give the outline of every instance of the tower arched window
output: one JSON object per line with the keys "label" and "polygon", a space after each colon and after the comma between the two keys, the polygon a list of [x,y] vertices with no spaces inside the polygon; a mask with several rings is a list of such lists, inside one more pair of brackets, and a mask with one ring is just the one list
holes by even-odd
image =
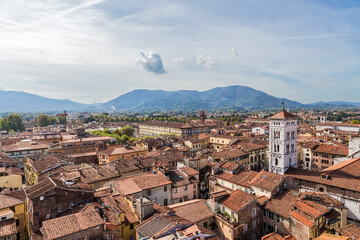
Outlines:
{"label": "tower arched window", "polygon": [[279,159],[275,158],[275,166],[279,165],[278,164],[278,160]]}

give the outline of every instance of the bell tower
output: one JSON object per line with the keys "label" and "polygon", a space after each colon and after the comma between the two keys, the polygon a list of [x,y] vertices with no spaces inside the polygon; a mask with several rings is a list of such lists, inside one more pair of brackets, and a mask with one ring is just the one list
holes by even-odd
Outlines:
{"label": "bell tower", "polygon": [[297,123],[298,117],[286,111],[283,102],[283,110],[270,118],[269,137],[269,171],[271,171],[283,175],[291,167],[297,168]]}

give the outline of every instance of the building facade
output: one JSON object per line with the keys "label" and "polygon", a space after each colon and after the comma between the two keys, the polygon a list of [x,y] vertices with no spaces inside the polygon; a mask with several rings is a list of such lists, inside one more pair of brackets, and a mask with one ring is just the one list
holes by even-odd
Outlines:
{"label": "building facade", "polygon": [[269,147],[269,170],[282,175],[291,167],[297,167],[297,116],[283,110],[270,118],[270,124]]}

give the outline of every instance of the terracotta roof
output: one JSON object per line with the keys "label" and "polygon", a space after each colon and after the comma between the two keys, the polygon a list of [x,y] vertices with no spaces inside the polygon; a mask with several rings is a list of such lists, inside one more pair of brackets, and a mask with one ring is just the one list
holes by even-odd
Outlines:
{"label": "terracotta roof", "polygon": [[14,144],[3,146],[2,145],[2,150],[3,148],[4,152],[13,152],[30,150],[47,149],[49,149],[50,145],[49,144],[39,143],[32,141],[21,141]]}
{"label": "terracotta roof", "polygon": [[298,210],[300,215],[305,215],[300,213],[301,211],[312,218],[316,219],[328,212],[330,211],[325,207],[320,204],[317,203],[312,201],[308,201],[298,200],[300,201],[296,201],[293,205],[297,212]]}
{"label": "terracotta roof", "polygon": [[231,193],[230,194],[230,195],[221,200],[220,203],[221,204],[234,211],[234,212],[238,212],[239,211],[246,205],[250,202],[257,199],[256,198],[256,197],[239,189]]}
{"label": "terracotta roof", "polygon": [[229,161],[224,162],[222,165],[221,163],[221,168],[225,170],[232,171],[232,172],[236,170],[240,167],[240,164],[239,164],[235,162]]}
{"label": "terracotta roof", "polygon": [[307,218],[295,211],[294,211],[289,214],[289,215],[293,217],[310,228],[314,227],[315,225],[315,223],[311,221],[311,220]]}
{"label": "terracotta roof", "polygon": [[313,240],[350,240],[350,238],[346,236],[339,236],[327,233],[323,233],[323,234]]}
{"label": "terracotta roof", "polygon": [[42,227],[40,230],[44,237],[44,239],[55,239],[63,237],[82,231],[104,224],[103,220],[100,216],[95,210],[94,208],[89,207],[85,207],[85,209],[77,213],[44,221],[42,223]]}
{"label": "terracotta roof", "polygon": [[120,177],[117,171],[109,165],[105,164],[107,165],[102,165],[94,167],[86,168],[79,170],[81,177],[81,181],[86,182],[84,183],[90,184],[96,182],[113,179],[114,178]]}
{"label": "terracotta roof", "polygon": [[267,148],[267,144],[262,145],[262,144],[250,142],[246,141],[248,142],[241,142],[237,144],[239,148],[240,147],[243,150],[249,151],[249,152],[261,149]]}
{"label": "terracotta roof", "polygon": [[174,210],[176,215],[183,218],[188,220],[193,223],[196,223],[214,216],[214,214],[209,208],[207,204],[205,199],[195,199],[193,200],[187,201],[180,203],[170,205],[167,207],[173,210]]}
{"label": "terracotta roof", "polygon": [[135,228],[142,236],[146,237],[146,236],[150,237],[174,227],[175,225],[178,226],[182,225],[189,226],[191,225],[190,221],[175,215],[156,215],[136,226]]}
{"label": "terracotta roof", "polygon": [[348,225],[336,230],[338,232],[342,235],[344,236],[348,236],[350,238],[354,240],[356,240],[360,239],[360,227],[352,223]]}
{"label": "terracotta roof", "polygon": [[241,150],[235,149],[223,149],[225,150],[220,150],[222,151],[212,153],[211,156],[215,159],[220,158],[224,158],[225,160],[229,160],[235,158],[248,155],[248,153]]}
{"label": "terracotta roof", "polygon": [[43,157],[35,161],[29,160],[26,164],[30,165],[31,166],[35,169],[37,173],[40,173],[45,170],[50,168],[59,167],[61,166],[61,163],[59,159],[53,156],[47,155],[49,156]]}
{"label": "terracotta roof", "polygon": [[8,208],[14,206],[21,204],[25,203],[24,202],[10,196],[2,194],[0,194],[0,209]]}
{"label": "terracotta roof", "polygon": [[296,179],[314,182],[330,186],[346,189],[353,191],[355,191],[360,192],[360,179],[358,179],[353,177],[345,176],[334,174],[330,174],[330,178],[322,178],[321,173],[321,172],[310,171],[297,168],[290,168],[285,174],[286,177],[291,177]]}
{"label": "terracotta roof", "polygon": [[348,154],[348,148],[343,146],[338,146],[326,144],[321,144],[321,145],[317,147],[317,148],[313,150],[313,152],[320,153],[324,153],[336,155],[347,156]]}
{"label": "terracotta roof", "polygon": [[93,190],[86,184],[82,182],[78,182],[76,185],[71,187],[64,184],[62,181],[48,177],[42,181],[37,184],[30,187],[26,188],[25,189],[26,196],[30,199],[32,199],[40,196],[48,192],[57,187],[60,187],[64,189],[68,189],[74,191],[82,191],[93,192]]}
{"label": "terracotta roof", "polygon": [[252,179],[249,184],[255,187],[266,190],[267,191],[272,191],[274,190],[281,185],[282,185],[283,180],[283,176],[272,172],[264,171],[266,170],[261,170],[258,175]]}
{"label": "terracotta roof", "polygon": [[10,167],[6,168],[6,173],[9,175],[24,175],[24,173],[20,168],[16,167]]}
{"label": "terracotta roof", "polygon": [[353,176],[351,177],[359,178],[360,176],[360,158],[356,158],[358,159],[351,159],[345,160],[341,162],[322,170],[321,173],[323,173],[327,175],[332,174],[348,176]]}
{"label": "terracotta roof", "polygon": [[113,139],[114,139],[116,138],[105,136],[102,137],[100,136],[98,137],[94,137],[82,138],[72,139],[61,141],[59,142],[62,143],[71,143],[82,142],[105,141],[109,141]]}
{"label": "terracotta roof", "polygon": [[295,238],[290,235],[286,236],[287,237],[282,237],[279,233],[275,232],[273,232],[269,234],[262,237],[261,240],[296,240]]}
{"label": "terracotta roof", "polygon": [[140,148],[134,147],[127,148],[125,147],[119,147],[117,148],[109,149],[98,152],[100,153],[111,156],[114,155],[127,154],[135,153],[133,152],[145,151],[145,150]]}
{"label": "terracotta roof", "polygon": [[277,214],[282,216],[286,218],[288,218],[289,214],[292,210],[292,204],[299,199],[299,193],[293,190],[289,190],[282,193],[280,193],[274,196],[271,200],[266,203],[265,208],[266,209]]}
{"label": "terracotta roof", "polygon": [[197,170],[187,166],[184,167],[180,168],[179,170],[183,172],[189,176],[194,175],[200,174],[199,173]]}
{"label": "terracotta roof", "polygon": [[205,122],[203,125],[203,123],[195,122],[188,123],[172,122],[153,121],[147,121],[149,122],[144,122],[139,124],[139,126],[143,125],[144,126],[153,126],[164,127],[182,129],[190,128],[209,127],[216,127],[217,125],[217,124]]}
{"label": "terracotta roof", "polygon": [[168,180],[166,176],[161,172],[159,171],[154,171],[156,172],[151,172],[143,173],[131,176],[124,179],[122,179],[114,181],[116,190],[124,195],[126,195],[136,193],[141,191],[144,190],[153,188],[166,185],[173,183],[172,182]]}
{"label": "terracotta roof", "polygon": [[26,197],[26,195],[24,189],[20,189],[20,190],[11,191],[11,192],[5,194],[7,195],[14,198],[24,202]]}
{"label": "terracotta roof", "polygon": [[16,235],[17,232],[16,227],[15,219],[10,219],[6,220],[0,221],[0,237],[3,238],[7,236]]}
{"label": "terracotta roof", "polygon": [[298,118],[298,116],[292,114],[284,110],[268,118],[271,119],[287,119]]}
{"label": "terracotta roof", "polygon": [[251,170],[243,169],[245,170],[242,170],[238,173],[237,174],[233,174],[225,172],[216,173],[215,176],[217,178],[223,179],[223,180],[231,182],[250,189],[250,187],[249,182],[259,173]]}
{"label": "terracotta roof", "polygon": [[215,198],[218,197],[227,196],[230,194],[225,190],[222,190],[218,191],[209,193],[210,196]]}
{"label": "terracotta roof", "polygon": [[107,221],[109,221],[113,224],[117,226],[122,223],[120,220],[120,214],[123,213],[125,214],[125,218],[126,224],[129,224],[138,222],[139,220],[137,216],[132,209],[128,204],[127,200],[122,196],[119,195],[115,196],[108,195],[108,196],[101,197],[97,198],[99,203],[101,204],[105,204],[106,206],[107,207],[103,208],[103,212],[106,217]]}
{"label": "terracotta roof", "polygon": [[5,152],[0,152],[0,166],[14,166],[18,163],[12,158],[11,158],[4,153]]}
{"label": "terracotta roof", "polygon": [[265,205],[266,202],[270,200],[270,198],[265,196],[257,196],[257,200],[258,204],[262,206]]}
{"label": "terracotta roof", "polygon": [[311,141],[307,141],[309,142],[305,142],[302,144],[302,148],[308,148],[313,150],[314,149],[318,146],[319,146],[319,143],[317,142]]}

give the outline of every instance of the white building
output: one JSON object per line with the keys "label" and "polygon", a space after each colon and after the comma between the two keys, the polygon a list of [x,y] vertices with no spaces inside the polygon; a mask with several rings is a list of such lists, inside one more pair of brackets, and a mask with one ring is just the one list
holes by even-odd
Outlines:
{"label": "white building", "polygon": [[291,167],[297,167],[297,119],[298,117],[284,110],[270,117],[269,135],[269,171],[271,171],[282,175]]}
{"label": "white building", "polygon": [[259,126],[252,128],[252,133],[265,134],[269,135],[267,134],[269,134],[269,129],[267,127],[263,126]]}

